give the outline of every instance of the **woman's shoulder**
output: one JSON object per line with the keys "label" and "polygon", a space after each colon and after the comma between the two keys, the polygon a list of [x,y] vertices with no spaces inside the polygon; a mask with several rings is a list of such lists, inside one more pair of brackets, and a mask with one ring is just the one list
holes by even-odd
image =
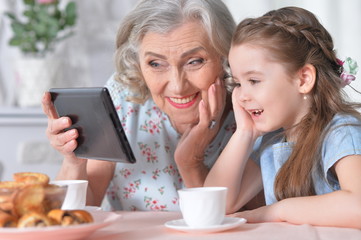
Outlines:
{"label": "woman's shoulder", "polygon": [[152,107],[155,105],[154,101],[150,98],[147,100],[142,104],[130,101],[129,98],[130,96],[134,96],[134,94],[128,87],[123,85],[123,84],[116,80],[115,75],[114,73],[107,81],[105,85],[105,86],[108,90],[111,96],[113,102],[116,109],[119,110],[123,109],[127,111],[126,109],[138,109],[143,108]]}
{"label": "woman's shoulder", "polygon": [[115,79],[115,74],[113,74],[107,81],[105,85],[105,86],[108,90],[112,98],[113,102],[119,102],[126,98],[126,96],[130,94],[129,89],[128,89],[123,85]]}

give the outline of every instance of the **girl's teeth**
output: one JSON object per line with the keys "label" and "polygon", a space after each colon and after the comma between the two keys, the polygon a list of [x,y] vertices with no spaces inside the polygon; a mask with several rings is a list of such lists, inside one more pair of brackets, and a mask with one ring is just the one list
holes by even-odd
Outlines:
{"label": "girl's teeth", "polygon": [[263,111],[264,110],[257,110],[252,112],[254,113],[252,114],[256,115],[260,115]]}

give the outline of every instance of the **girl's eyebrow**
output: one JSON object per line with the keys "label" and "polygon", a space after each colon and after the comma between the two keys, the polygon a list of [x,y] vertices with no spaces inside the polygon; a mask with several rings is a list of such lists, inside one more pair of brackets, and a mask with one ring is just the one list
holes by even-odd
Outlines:
{"label": "girl's eyebrow", "polygon": [[248,71],[247,71],[243,73],[241,73],[241,76],[246,77],[244,76],[255,75],[262,75],[262,76],[265,74],[260,71],[256,70],[250,70]]}

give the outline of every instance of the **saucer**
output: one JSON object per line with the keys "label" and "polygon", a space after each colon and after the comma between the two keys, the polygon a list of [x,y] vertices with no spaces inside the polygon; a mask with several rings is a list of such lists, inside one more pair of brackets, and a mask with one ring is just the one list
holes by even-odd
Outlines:
{"label": "saucer", "polygon": [[231,217],[225,217],[225,218],[222,224],[218,225],[202,227],[191,227],[187,225],[183,219],[174,220],[166,222],[165,225],[168,228],[184,232],[193,233],[210,233],[223,231],[231,229],[236,227],[247,222],[247,220],[243,218]]}

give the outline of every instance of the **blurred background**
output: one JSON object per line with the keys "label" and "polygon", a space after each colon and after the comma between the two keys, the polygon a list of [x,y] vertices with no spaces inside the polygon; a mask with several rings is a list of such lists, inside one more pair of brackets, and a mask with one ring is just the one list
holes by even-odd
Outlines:
{"label": "blurred background", "polygon": [[[117,28],[124,15],[135,6],[138,0],[59,0],[59,9],[65,9],[70,2],[76,2],[76,20],[74,25],[67,27],[74,31],[73,35],[54,44],[54,52],[45,56],[36,56],[34,61],[24,63],[31,54],[24,55],[19,47],[10,46],[9,41],[13,36],[14,32],[11,28],[11,19],[3,14],[10,12],[17,16],[21,16],[26,8],[21,0],[0,0],[0,180],[10,180],[12,173],[22,171],[39,171],[49,174],[51,178],[55,177],[61,162],[61,156],[50,147],[45,135],[45,131],[47,122],[40,107],[40,100],[42,90],[51,87],[77,87],[102,86],[114,71],[113,56]],[[246,17],[257,17],[270,10],[286,6],[299,6],[312,11],[329,31],[333,37],[336,50],[340,59],[344,59],[349,56],[361,63],[361,0],[254,0],[250,1],[242,0],[223,0],[231,11],[237,23]],[[352,100],[360,102],[361,96],[348,86],[344,88]],[[350,85],[361,91],[361,76],[358,72],[358,79]],[[46,59],[40,64],[41,72],[33,73],[40,59]],[[38,91],[40,95],[34,95]],[[35,82],[31,82],[32,77]]]}

